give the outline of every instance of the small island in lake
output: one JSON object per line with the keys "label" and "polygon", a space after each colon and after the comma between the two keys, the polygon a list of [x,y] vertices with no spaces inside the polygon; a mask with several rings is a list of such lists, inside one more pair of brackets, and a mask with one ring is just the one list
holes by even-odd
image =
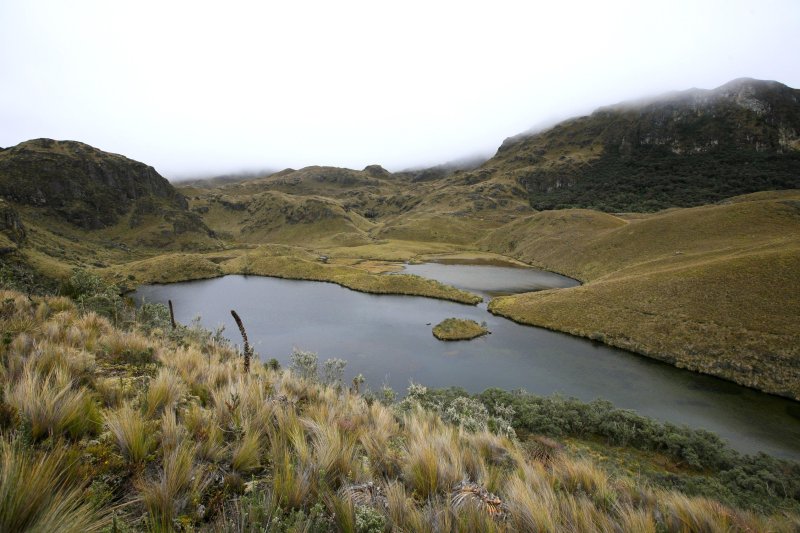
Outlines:
{"label": "small island in lake", "polygon": [[463,340],[470,340],[490,333],[484,323],[480,324],[473,320],[468,319],[448,318],[433,327],[432,333],[437,339],[446,341]]}

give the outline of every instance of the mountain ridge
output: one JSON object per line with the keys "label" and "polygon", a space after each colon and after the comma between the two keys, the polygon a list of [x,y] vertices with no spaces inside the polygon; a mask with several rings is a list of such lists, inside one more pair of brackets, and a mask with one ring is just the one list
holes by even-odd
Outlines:
{"label": "mountain ridge", "polygon": [[653,211],[670,207],[686,207],[719,201],[724,198],[765,190],[799,188],[800,182],[800,91],[776,82],[742,78],[710,90],[692,89],[657,97],[600,107],[590,115],[569,119],[541,132],[506,138],[493,158],[482,166],[525,187],[532,207],[536,209],[591,208],[607,211]]}

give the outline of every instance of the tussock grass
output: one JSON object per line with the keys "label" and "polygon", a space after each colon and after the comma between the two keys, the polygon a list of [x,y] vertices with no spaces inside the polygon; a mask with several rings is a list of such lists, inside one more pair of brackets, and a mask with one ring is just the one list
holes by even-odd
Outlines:
{"label": "tussock grass", "polygon": [[47,532],[51,531],[84,532],[102,531],[110,522],[100,508],[87,500],[82,480],[70,479],[66,448],[58,447],[45,453],[36,453],[26,448],[17,441],[11,441],[3,437],[0,441],[0,530],[8,532],[25,531]]}
{"label": "tussock grass", "polygon": [[28,359],[37,372],[43,375],[59,370],[78,383],[87,384],[91,383],[96,373],[96,360],[94,355],[70,345],[66,346],[48,341],[39,342]]}
{"label": "tussock grass", "polygon": [[139,365],[156,362],[155,347],[151,341],[140,333],[131,331],[111,330],[100,337],[99,342],[102,352],[103,358],[112,363]]}
{"label": "tussock grass", "polygon": [[[87,531],[97,530],[116,509],[121,529],[163,531],[179,528],[200,531],[314,530],[371,531],[542,531],[546,532],[633,531],[795,531],[799,522],[795,515],[767,516],[739,511],[712,500],[656,489],[618,471],[612,476],[592,458],[576,458],[570,448],[536,436],[527,445],[487,430],[488,424],[454,425],[412,400],[389,406],[358,394],[305,379],[289,371],[277,372],[255,364],[247,375],[242,374],[237,353],[228,347],[189,339],[179,348],[166,337],[143,338],[140,334],[119,331],[103,319],[68,309],[23,300],[2,320],[30,312],[35,327],[12,337],[2,348],[0,415],[3,431],[25,437],[28,445],[2,437],[0,529],[13,531],[22,522],[69,530],[74,522]],[[82,400],[101,410],[106,432],[95,438],[73,414],[87,412]],[[151,356],[146,364],[131,364],[111,355],[145,349]],[[78,339],[96,339],[97,351],[85,350]],[[78,334],[70,329],[84,322],[93,330]],[[36,494],[27,494],[23,482],[31,483]],[[54,512],[67,518],[54,524]],[[544,459],[536,446],[548,449]]]}
{"label": "tussock grass", "polygon": [[359,442],[364,450],[377,477],[394,477],[399,474],[400,464],[400,448],[394,444],[400,436],[400,427],[394,415],[384,406],[376,402],[369,406],[368,417],[364,430],[359,434]]}
{"label": "tussock grass", "polygon": [[528,483],[520,477],[514,476],[508,482],[505,492],[511,522],[517,531],[539,531],[545,533],[550,533],[558,531],[557,525],[558,509],[558,498],[547,482],[539,483],[535,486]]}
{"label": "tussock grass", "polygon": [[164,454],[163,459],[163,465],[159,475],[155,479],[138,482],[140,497],[149,515],[149,523],[151,528],[160,531],[171,531],[173,527],[173,518],[180,514],[189,503],[191,494],[200,490],[207,481],[204,475],[195,467],[195,449],[190,446],[180,446]]}
{"label": "tussock grass", "polygon": [[308,499],[313,489],[313,472],[294,463],[287,447],[274,448],[271,457],[273,468],[273,479],[272,506],[277,507],[283,507],[291,509],[300,508]]}
{"label": "tussock grass", "polygon": [[464,478],[465,474],[459,438],[459,429],[444,425],[442,422],[428,414],[418,411],[412,416],[408,414],[404,420],[407,438],[405,450],[404,478],[421,498],[427,498],[438,492],[445,491]]}
{"label": "tussock grass", "polygon": [[261,444],[259,436],[256,432],[252,431],[245,434],[239,443],[237,443],[232,454],[231,465],[237,472],[247,472],[257,469],[261,463],[260,452],[261,454]]}
{"label": "tussock grass", "polygon": [[204,460],[214,463],[221,461],[226,455],[226,450],[223,432],[213,416],[212,412],[203,408],[197,404],[192,404],[189,408],[184,411],[184,417],[183,421],[187,429],[194,439],[198,444],[197,455]]}
{"label": "tussock grass", "polygon": [[186,389],[185,385],[181,379],[172,369],[166,368],[161,368],[155,378],[150,381],[145,398],[145,416],[149,418],[155,415],[174,408],[186,393]]}
{"label": "tussock grass", "polygon": [[75,389],[69,376],[62,369],[57,369],[43,376],[29,366],[15,384],[7,384],[5,390],[6,402],[17,410],[29,426],[32,439],[40,439],[46,436],[68,435],[72,438],[78,438],[90,431],[94,430],[99,418],[94,401],[88,389],[82,387]]}
{"label": "tussock grass", "polygon": [[161,429],[159,442],[162,453],[166,454],[174,450],[185,441],[187,430],[185,426],[180,424],[174,411],[170,410],[164,412],[161,418]]}
{"label": "tussock grass", "polygon": [[154,445],[154,440],[151,432],[152,428],[138,410],[133,408],[129,405],[124,405],[115,411],[106,411],[104,419],[105,425],[114,437],[123,456],[131,463],[140,463],[147,458]]}
{"label": "tussock grass", "polygon": [[103,377],[95,380],[94,387],[104,406],[112,408],[119,407],[124,400],[131,398],[134,393],[129,385],[120,377]]}
{"label": "tussock grass", "polygon": [[311,460],[315,469],[328,484],[335,488],[347,477],[357,471],[358,467],[355,458],[355,448],[358,437],[358,430],[343,431],[335,424],[327,424],[304,420],[305,431],[310,435],[312,453]]}

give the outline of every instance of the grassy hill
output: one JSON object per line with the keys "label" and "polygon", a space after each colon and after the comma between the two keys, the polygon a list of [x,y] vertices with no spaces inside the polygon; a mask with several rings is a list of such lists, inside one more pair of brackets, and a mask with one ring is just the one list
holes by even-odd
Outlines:
{"label": "grassy hill", "polygon": [[487,248],[582,279],[586,284],[575,288],[505,297],[493,300],[490,310],[518,321],[589,337],[694,370],[800,400],[800,331],[797,326],[800,309],[800,286],[794,282],[800,273],[800,195],[795,190],[737,198],[721,205],[671,210],[651,215],[627,217],[572,210],[539,213],[500,228],[483,241]]}
{"label": "grassy hill", "polygon": [[[580,335],[778,394],[798,398],[798,304],[798,189],[740,196],[692,208],[675,207],[703,203],[741,192],[800,186],[798,91],[777,83],[743,79],[710,91],[691,90],[650,100],[607,107],[539,133],[508,139],[494,157],[482,163],[392,173],[375,164],[359,170],[317,166],[216,181],[195,181],[175,189],[149,166],[75,142],[34,140],[0,152],[0,280],[33,276],[21,285],[53,285],[77,267],[94,269],[125,289],[146,282],[165,282],[238,273],[331,281],[366,292],[414,294],[474,302],[475,296],[414,277],[379,275],[399,267],[388,262],[421,260],[433,254],[492,252],[584,280],[583,287],[495,300],[490,309],[519,321]],[[655,213],[605,212],[611,209],[650,210],[665,206],[670,208]],[[581,208],[536,210],[532,207],[577,206]]]}
{"label": "grassy hill", "polygon": [[687,207],[715,202],[728,197],[764,190],[800,188],[800,91],[776,82],[747,79],[739,79],[712,90],[693,89],[643,101],[624,103],[599,109],[590,115],[565,121],[543,132],[516,136],[506,140],[495,156],[483,166],[525,187],[532,207],[538,209],[588,208],[605,211],[651,211],[678,206]]}
{"label": "grassy hill", "polygon": [[315,354],[295,352],[291,371],[256,363],[245,373],[240,352],[219,334],[193,326],[172,327],[164,306],[127,307],[119,293],[143,283],[164,283],[239,273],[333,282],[363,292],[419,295],[475,304],[481,297],[416,276],[383,274],[404,262],[444,256],[514,260],[580,278],[582,286],[496,298],[489,310],[517,321],[579,335],[776,394],[800,400],[800,160],[798,91],[775,83],[740,80],[712,91],[688,91],[657,100],[607,108],[536,134],[510,139],[485,163],[393,173],[375,165],[359,170],[318,167],[172,186],[149,166],[75,142],[38,139],[0,152],[0,531],[155,531],[796,531],[800,526],[800,475],[797,465],[765,456],[741,457],[710,433],[658,423],[600,401],[589,403],[493,390],[471,396],[460,390],[430,391],[412,384],[405,400],[395,403],[393,391],[360,391],[361,381],[342,384],[342,363],[333,361],[321,378]]}

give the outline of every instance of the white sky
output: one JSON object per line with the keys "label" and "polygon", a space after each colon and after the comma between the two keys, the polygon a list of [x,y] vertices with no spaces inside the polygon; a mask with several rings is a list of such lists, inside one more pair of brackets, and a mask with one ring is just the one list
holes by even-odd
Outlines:
{"label": "white sky", "polygon": [[77,140],[148,163],[170,178],[248,170],[322,164],[360,168],[376,162],[392,170],[443,162],[464,156],[493,153],[504,138],[554,120],[587,113],[601,105],[691,87],[712,88],[738,77],[773,79],[800,88],[800,0],[546,1],[320,1],[86,1],[0,0],[0,147],[39,137]]}

